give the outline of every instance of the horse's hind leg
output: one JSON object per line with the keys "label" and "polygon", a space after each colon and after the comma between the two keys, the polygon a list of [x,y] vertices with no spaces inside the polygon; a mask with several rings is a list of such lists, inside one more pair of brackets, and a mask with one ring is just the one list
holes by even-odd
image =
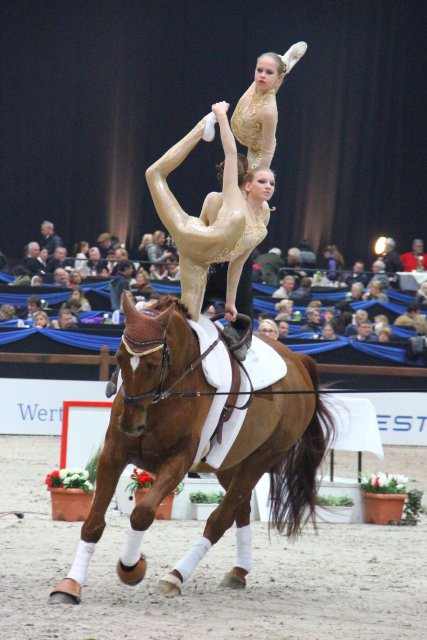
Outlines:
{"label": "horse's hind leg", "polygon": [[112,445],[106,444],[102,451],[98,465],[96,480],[96,490],[90,513],[81,530],[81,537],[72,567],[65,578],[59,582],[50,595],[50,604],[79,604],[81,597],[81,590],[86,578],[89,565],[97,543],[101,537],[105,527],[105,514],[112,498],[121,474],[125,466],[125,457],[119,463],[117,448],[113,449]]}

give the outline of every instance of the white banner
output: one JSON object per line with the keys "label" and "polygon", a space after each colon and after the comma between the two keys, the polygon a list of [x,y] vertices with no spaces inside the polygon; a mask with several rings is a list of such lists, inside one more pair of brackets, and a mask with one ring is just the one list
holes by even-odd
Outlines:
{"label": "white banner", "polygon": [[373,402],[376,411],[378,424],[383,445],[396,445],[427,446],[427,393],[386,392],[388,393],[369,394],[365,395]]}
{"label": "white banner", "polygon": [[0,423],[0,434],[39,435],[61,435],[63,415],[63,402],[73,400],[106,401],[105,392],[106,383],[97,381],[51,380],[19,379],[0,379],[0,396],[2,400],[2,419]]}

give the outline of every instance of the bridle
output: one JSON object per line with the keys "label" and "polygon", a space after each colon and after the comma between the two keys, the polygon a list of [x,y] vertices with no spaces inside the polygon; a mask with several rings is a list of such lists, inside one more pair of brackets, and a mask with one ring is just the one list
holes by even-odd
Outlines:
{"label": "bridle", "polygon": [[[129,354],[133,356],[143,357],[148,354],[163,348],[162,360],[159,384],[156,389],[137,395],[128,395],[125,390],[124,380],[122,383],[122,395],[126,404],[135,403],[152,398],[152,404],[155,404],[169,396],[173,388],[198,366],[209,353],[216,347],[220,340],[219,336],[204,352],[195,358],[176,381],[165,390],[164,386],[170,367],[170,352],[165,330],[165,333],[162,339],[149,340],[141,342],[135,340],[129,337],[125,331],[122,337],[122,342]],[[139,349],[152,345],[158,345],[144,352],[134,351],[133,346]]]}

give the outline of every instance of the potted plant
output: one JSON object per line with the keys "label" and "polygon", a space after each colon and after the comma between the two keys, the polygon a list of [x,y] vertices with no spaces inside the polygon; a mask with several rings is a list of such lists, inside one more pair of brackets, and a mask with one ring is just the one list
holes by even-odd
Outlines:
{"label": "potted plant", "polygon": [[212,512],[224,498],[224,491],[209,492],[197,491],[190,493],[189,496],[193,512],[193,519],[200,520],[206,520]]}
{"label": "potted plant", "polygon": [[94,490],[92,482],[89,479],[89,471],[77,468],[63,468],[47,474],[45,479],[45,483],[51,495],[52,515],[52,520],[78,521],[85,520],[89,513],[92,502]]}
{"label": "potted plant", "polygon": [[367,473],[361,475],[361,487],[363,492],[364,512],[364,520],[366,523],[377,524],[400,523],[402,518],[403,508],[407,495],[406,487],[407,477],[399,474],[378,472],[376,473]]}
{"label": "potted plant", "polygon": [[[129,500],[135,499],[135,505],[139,504],[143,497],[154,483],[155,477],[146,471],[135,466],[130,476],[131,480],[125,489],[130,492]],[[173,502],[174,496],[179,494],[183,489],[183,483],[179,483],[175,490],[164,498],[156,511],[156,519],[165,520],[170,520],[172,515]]]}
{"label": "potted plant", "polygon": [[340,524],[349,524],[354,505],[354,501],[351,497],[344,495],[340,496],[328,495],[318,495],[316,501],[316,518],[317,522]]}

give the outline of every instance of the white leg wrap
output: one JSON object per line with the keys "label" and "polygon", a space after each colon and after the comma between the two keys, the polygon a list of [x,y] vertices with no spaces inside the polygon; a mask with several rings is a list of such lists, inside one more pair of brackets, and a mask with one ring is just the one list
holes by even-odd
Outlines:
{"label": "white leg wrap", "polygon": [[126,539],[120,556],[120,560],[123,565],[130,567],[134,566],[139,560],[141,555],[141,551],[142,543],[145,531],[137,531],[129,527],[126,534]]}
{"label": "white leg wrap", "polygon": [[197,566],[212,546],[211,542],[206,537],[201,537],[198,541],[174,567],[174,569],[178,571],[182,577],[184,582],[190,578]]}
{"label": "white leg wrap", "polygon": [[235,566],[239,567],[249,572],[253,568],[252,547],[252,535],[251,526],[247,525],[236,529],[236,557]]}
{"label": "white leg wrap", "polygon": [[80,539],[77,550],[74,562],[67,576],[66,577],[76,581],[83,586],[85,582],[90,561],[95,550],[96,543],[88,543]]}

